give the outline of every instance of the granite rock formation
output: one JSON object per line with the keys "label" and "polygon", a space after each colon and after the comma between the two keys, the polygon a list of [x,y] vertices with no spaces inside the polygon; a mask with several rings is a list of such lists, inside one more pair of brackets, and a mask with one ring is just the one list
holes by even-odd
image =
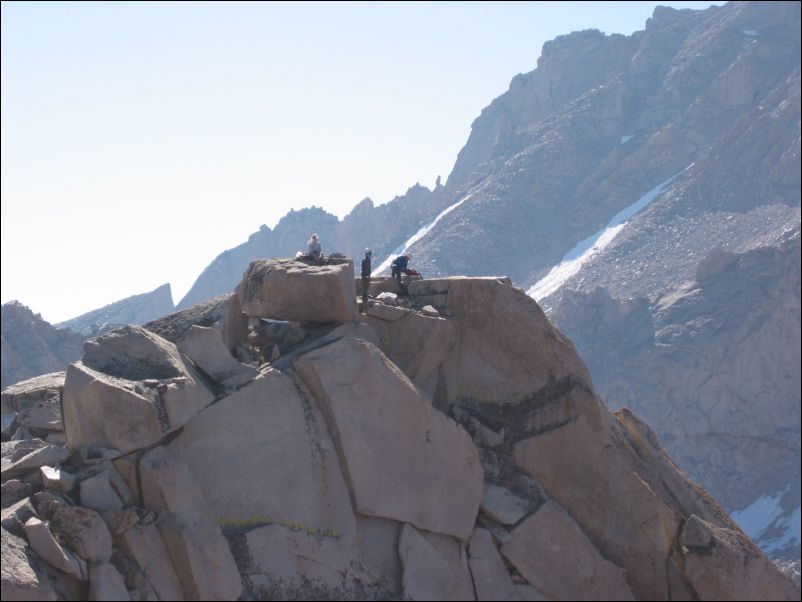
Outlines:
{"label": "granite rock formation", "polygon": [[[760,270],[800,272],[786,246],[800,231],[800,4],[785,2],[734,2],[700,11],[657,8],[643,30],[626,37],[590,30],[561,36],[545,44],[534,71],[514,77],[508,90],[481,111],[446,183],[433,191],[417,190],[378,208],[363,200],[345,220],[299,224],[306,214],[297,212],[286,218],[297,231],[296,246],[315,228],[356,256],[363,245],[373,246],[377,262],[429,224],[431,228],[411,246],[415,267],[427,276],[508,273],[515,284],[528,288],[578,344],[604,397],[615,407],[629,404],[648,419],[679,464],[720,499],[773,555],[799,558],[799,444],[799,288],[788,282],[760,301],[735,294],[746,284],[762,287]],[[703,294],[690,305],[685,299],[706,290],[696,277],[732,255],[745,254],[739,270],[725,270],[717,276],[720,294]],[[712,324],[732,313],[742,312],[757,331],[747,339]],[[245,254],[260,252],[253,240],[233,251],[239,261],[220,284],[229,289],[244,270]],[[374,220],[380,211],[414,215],[419,223]],[[222,273],[222,259],[196,282],[199,291]],[[673,343],[651,333],[674,328]],[[258,236],[277,238],[290,223]],[[687,316],[663,310],[687,305]],[[753,309],[744,312],[735,306],[738,298]],[[436,386],[438,376],[429,372],[427,386]],[[438,326],[440,343],[451,336]],[[568,265],[587,249],[584,261]],[[734,352],[733,344],[755,344]],[[751,440],[760,453],[748,453]]]}
{"label": "granite rock formation", "polygon": [[[339,321],[325,315],[268,333],[281,343],[279,355],[255,369],[242,365],[236,385],[226,386],[235,358],[220,329],[191,324],[175,345],[151,331],[129,325],[86,343],[83,359],[69,367],[63,386],[63,419],[53,426],[66,433],[66,443],[19,437],[3,442],[3,599],[429,599],[433,600],[550,599],[799,599],[799,589],[746,537],[718,504],[674,465],[649,427],[627,409],[611,414],[594,390],[589,374],[570,341],[552,326],[535,301],[503,277],[420,280],[403,295],[388,295]],[[264,266],[256,262],[228,302],[228,323],[241,311],[249,330],[231,331],[233,350],[251,345],[265,309],[239,296],[264,286]],[[336,302],[342,293],[322,265],[281,280],[285,299],[309,292]],[[19,410],[22,399],[48,399],[45,382],[31,382],[5,401]],[[280,324],[285,305],[269,307],[270,324]],[[208,308],[190,314],[201,321],[210,313]],[[186,323],[187,315],[165,324]],[[348,291],[355,306],[356,286]]]}

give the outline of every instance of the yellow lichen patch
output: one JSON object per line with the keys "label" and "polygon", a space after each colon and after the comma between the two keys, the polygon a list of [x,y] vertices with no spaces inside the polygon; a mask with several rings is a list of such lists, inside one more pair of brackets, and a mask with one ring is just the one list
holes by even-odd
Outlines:
{"label": "yellow lichen patch", "polygon": [[218,522],[223,529],[245,529],[251,527],[263,526],[272,524],[281,526],[294,531],[304,532],[309,535],[336,538],[340,536],[335,530],[310,527],[294,521],[273,518],[265,515],[254,515],[248,518],[239,519],[224,517],[218,518]]}

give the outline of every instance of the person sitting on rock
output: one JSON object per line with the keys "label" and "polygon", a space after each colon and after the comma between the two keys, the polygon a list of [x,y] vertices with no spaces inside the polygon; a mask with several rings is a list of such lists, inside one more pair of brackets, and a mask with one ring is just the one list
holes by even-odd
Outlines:
{"label": "person sitting on rock", "polygon": [[368,297],[368,292],[372,270],[371,264],[372,252],[370,248],[365,248],[365,256],[361,263],[362,294],[363,307],[367,309]]}
{"label": "person sitting on rock", "polygon": [[396,279],[401,290],[404,291],[405,287],[402,283],[402,274],[405,274],[407,269],[408,263],[412,258],[411,254],[405,254],[397,257],[393,262],[391,266],[392,273],[392,277]]}
{"label": "person sitting on rock", "polygon": [[319,237],[317,233],[313,233],[308,243],[308,252],[311,257],[318,265],[322,265],[323,257],[322,247],[319,241]]}

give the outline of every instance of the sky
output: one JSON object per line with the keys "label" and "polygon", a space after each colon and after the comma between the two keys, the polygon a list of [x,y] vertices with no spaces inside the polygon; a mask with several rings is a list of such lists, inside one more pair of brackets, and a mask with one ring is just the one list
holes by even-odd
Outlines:
{"label": "sky", "polygon": [[1,179],[2,304],[16,298],[54,324],[125,297],[150,291],[169,281],[176,304],[205,267],[222,251],[240,244],[263,223],[273,227],[288,210],[318,205],[341,218],[367,195],[377,204],[386,203],[418,182],[431,188],[439,174],[445,181],[482,108],[507,90],[514,75],[534,70],[543,43],[560,35],[587,28],[628,35],[643,28],[656,5],[700,9],[723,2],[430,2],[382,3],[2,2]]}

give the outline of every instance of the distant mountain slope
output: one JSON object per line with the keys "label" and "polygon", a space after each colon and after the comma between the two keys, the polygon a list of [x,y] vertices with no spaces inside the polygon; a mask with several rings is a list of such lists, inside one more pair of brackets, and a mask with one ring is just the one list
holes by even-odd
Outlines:
{"label": "distant mountain slope", "polygon": [[[617,296],[650,295],[672,289],[693,277],[699,261],[715,248],[739,251],[761,246],[777,244],[788,232],[800,227],[800,71],[798,66],[793,72],[697,159],[693,166],[677,178],[648,208],[632,219],[605,251],[589,261],[578,275],[564,284],[567,288],[613,287]],[[548,306],[554,304],[554,299],[540,299]]]}
{"label": "distant mountain slope", "polygon": [[416,184],[403,195],[386,204],[376,207],[370,198],[363,199],[341,222],[335,216],[315,207],[291,212],[284,216],[272,230],[264,225],[244,243],[235,248],[224,251],[205,269],[178,305],[177,309],[185,309],[212,297],[232,292],[251,260],[258,258],[294,256],[297,251],[306,250],[306,243],[312,233],[318,233],[325,253],[339,251],[353,257],[360,257],[365,246],[373,249],[375,258],[381,258],[390,253],[407,238],[407,233],[416,230],[446,206],[448,197],[441,185],[432,190]]}
{"label": "distant mountain slope", "polygon": [[[793,74],[799,67],[799,4],[759,2],[730,4],[701,11],[677,11],[658,7],[644,30],[624,39],[595,32],[576,32],[546,45],[535,72],[516,78],[507,93],[492,103],[473,124],[471,136],[446,185],[475,188],[470,199],[444,219],[412,249],[424,273],[509,274],[517,284],[528,287],[547,273],[575,244],[605,226],[613,216],[661,182],[703,158],[715,146],[725,147],[764,102],[775,103],[771,94],[793,106]],[[788,190],[793,190],[794,154],[774,166],[788,181]],[[732,163],[733,188],[739,190],[749,171],[738,167],[745,157]],[[786,135],[780,145],[769,137],[749,157],[771,145],[778,159],[788,148]],[[777,127],[795,130],[792,110],[780,110],[785,116]],[[554,90],[555,103],[548,106],[538,99]],[[745,201],[753,206],[768,203],[770,199],[759,197]],[[585,73],[587,62],[600,79]],[[457,250],[446,255],[441,249]]]}
{"label": "distant mountain slope", "polygon": [[91,335],[96,333],[98,329],[104,325],[125,324],[141,324],[171,313],[174,309],[170,284],[167,283],[150,292],[131,296],[56,325],[59,328],[70,328],[85,335]]}
{"label": "distant mountain slope", "polygon": [[[540,299],[560,328],[570,336],[589,363],[595,382],[610,405],[632,407],[648,420],[674,458],[744,522],[744,526],[769,553],[786,558],[799,558],[800,414],[800,75],[799,66],[746,114],[643,212],[635,216],[607,247],[588,259],[556,292]],[[773,500],[769,520],[755,522],[756,508],[766,509],[767,500]]]}
{"label": "distant mountain slope", "polygon": [[41,314],[35,314],[27,307],[16,301],[2,305],[2,327],[0,339],[2,347],[2,373],[0,387],[4,388],[11,384],[39,375],[62,370],[71,362],[81,359],[84,337],[70,330],[56,328],[41,318]]}
{"label": "distant mountain slope", "polygon": [[765,523],[755,524],[755,508],[733,516],[770,554],[791,558],[799,556],[800,468],[800,235],[798,227],[775,246],[761,246],[738,254],[716,250],[698,264],[695,278],[655,301],[642,297],[622,299],[606,288],[566,290],[552,317],[588,360],[595,384],[613,408],[625,406],[635,409],[652,426],[672,456],[696,481],[703,483],[727,508],[742,511],[773,498],[772,512],[765,511]]}
{"label": "distant mountain slope", "polygon": [[310,232],[318,230],[328,249],[358,255],[364,246],[372,246],[378,262],[442,211],[470,192],[470,198],[449,214],[411,248],[417,268],[427,275],[508,273],[518,285],[528,287],[546,274],[573,245],[604,226],[610,218],[656,185],[692,164],[733,132],[739,122],[785,81],[799,65],[799,5],[786,2],[733,3],[700,11],[657,8],[644,29],[630,36],[606,35],[594,30],[571,33],[545,44],[536,71],[515,77],[506,93],[493,101],[473,123],[471,134],[446,184],[431,191],[417,186],[388,204],[376,207],[366,198],[341,222],[318,208],[289,213],[272,231],[264,227],[246,243],[221,255],[205,270],[178,308],[230,291],[248,264],[243,257],[289,255],[302,248]]}

